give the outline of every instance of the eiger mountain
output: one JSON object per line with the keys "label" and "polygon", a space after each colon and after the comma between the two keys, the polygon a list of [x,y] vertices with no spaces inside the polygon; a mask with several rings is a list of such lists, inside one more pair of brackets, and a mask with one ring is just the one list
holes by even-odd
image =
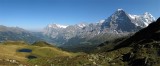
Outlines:
{"label": "eiger mountain", "polygon": [[[160,64],[160,17],[156,20],[158,21],[155,21],[150,24],[146,27],[140,30],[133,35],[132,36],[120,38],[110,42],[105,42],[99,45],[98,49],[97,47],[97,51],[98,53],[102,53],[105,52],[101,56],[106,55],[106,57],[109,57],[110,54],[110,58],[115,59],[111,61],[108,62],[110,63],[114,62],[115,64],[112,66],[123,66],[123,65],[125,66],[159,66]],[[118,65],[122,63],[124,63],[125,64],[121,65]],[[106,54],[105,53],[110,53],[108,55]],[[110,65],[105,65],[108,66]]]}
{"label": "eiger mountain", "polygon": [[0,35],[1,39],[0,37],[0,42],[7,41],[24,41],[30,43],[32,43],[36,41],[40,40],[42,39],[38,38],[35,36],[30,32],[18,27],[8,27],[1,25],[0,26]]}
{"label": "eiger mountain", "polygon": [[[106,19],[102,20],[99,20],[101,21],[97,23],[83,24],[79,24],[66,26],[55,24],[49,24],[44,30],[44,35],[51,36],[49,37],[53,38],[53,42],[54,41],[57,43],[62,44],[66,44],[64,43],[71,42],[69,41],[73,38],[75,38],[82,40],[89,41],[93,39],[98,38],[96,37],[104,34],[111,34],[115,36],[118,35],[118,36],[121,35],[126,34],[132,32],[136,32],[141,29],[145,27],[149,24],[155,20],[155,19],[151,14],[147,12],[141,15],[133,15],[129,14],[123,10],[122,9],[118,9],[118,10],[114,12],[111,16]],[[104,36],[100,37],[103,38],[104,38]],[[109,36],[108,38],[110,38]]]}
{"label": "eiger mountain", "polygon": [[104,21],[101,27],[105,29],[107,28],[112,31],[117,31],[118,33],[123,32],[134,32],[140,29],[137,28],[143,28],[147,26],[149,26],[147,25],[155,20],[155,19],[151,14],[147,12],[142,15],[135,15],[127,14],[124,10],[120,9],[117,10],[119,11],[117,11],[113,14],[107,19]]}

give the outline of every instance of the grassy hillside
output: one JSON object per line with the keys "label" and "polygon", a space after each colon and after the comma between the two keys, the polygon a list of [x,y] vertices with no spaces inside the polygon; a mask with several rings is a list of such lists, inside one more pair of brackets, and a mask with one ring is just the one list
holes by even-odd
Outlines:
{"label": "grassy hillside", "polygon": [[[117,62],[116,65],[123,64],[125,64],[114,60],[112,59],[117,59],[117,56],[121,56],[121,55],[129,52],[130,50],[130,48],[126,48],[110,52],[105,52],[92,54],[78,53],[74,53],[63,51],[53,46],[51,46],[44,42],[40,41],[41,42],[36,42],[32,45],[27,44],[24,42],[20,41],[16,42],[12,41],[8,41],[0,44],[1,51],[0,52],[0,66],[16,66],[20,65],[35,66],[35,65],[42,66],[75,66],[99,66],[97,65],[106,66],[111,65],[113,63]],[[118,52],[120,51],[121,53]]]}
{"label": "grassy hillside", "polygon": [[[63,51],[57,48],[52,46],[53,47],[51,47],[47,45],[45,47],[45,44],[39,44],[44,46],[31,45],[23,43],[25,42],[18,41],[18,42],[9,41],[7,42],[1,43],[0,46],[0,51],[1,49],[0,53],[0,66],[2,65],[3,66],[3,65],[12,66],[16,66],[21,64],[26,65],[32,66],[33,65],[42,65],[46,63],[49,63],[49,61],[44,60],[46,59],[58,57],[71,57],[75,55],[77,54],[75,54]],[[1,63],[5,63],[3,64],[1,64]]]}

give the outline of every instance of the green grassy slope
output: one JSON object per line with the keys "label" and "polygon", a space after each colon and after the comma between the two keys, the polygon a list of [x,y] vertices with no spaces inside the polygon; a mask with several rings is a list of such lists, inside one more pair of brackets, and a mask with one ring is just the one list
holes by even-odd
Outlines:
{"label": "green grassy slope", "polygon": [[[13,62],[13,65],[10,61],[10,60],[14,60],[18,62],[17,65],[21,64],[28,65],[40,65],[50,62],[42,59],[46,59],[58,57],[70,57],[76,55],[73,53],[71,53],[63,51],[57,48],[52,46],[53,47],[46,45],[46,47],[44,43],[43,46],[32,45],[26,44],[25,43],[20,41],[18,42],[9,41],[7,42],[1,43],[0,46],[0,63],[3,62],[5,62],[7,66],[7,64],[12,64],[13,66],[15,65]],[[31,52],[22,52],[18,50],[22,50],[25,49],[31,50]],[[30,56],[34,56],[37,58],[31,59],[27,58]],[[43,63],[41,62],[42,60],[43,62]]]}

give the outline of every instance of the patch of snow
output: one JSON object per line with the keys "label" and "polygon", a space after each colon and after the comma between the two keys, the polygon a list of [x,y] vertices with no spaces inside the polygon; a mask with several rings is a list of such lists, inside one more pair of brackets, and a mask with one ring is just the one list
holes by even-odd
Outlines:
{"label": "patch of snow", "polygon": [[57,27],[62,28],[67,28],[69,26],[57,24],[56,23]]}
{"label": "patch of snow", "polygon": [[156,19],[152,16],[153,15],[148,12],[145,12],[144,14],[144,18],[148,19],[152,18],[151,22],[152,21],[154,21]]}
{"label": "patch of snow", "polygon": [[118,34],[117,30],[114,30],[115,33]]}
{"label": "patch of snow", "polygon": [[106,21],[104,20],[100,20],[99,23],[104,23]]}
{"label": "patch of snow", "polygon": [[137,15],[133,15],[129,14],[129,16],[131,19],[135,19],[141,16]]}
{"label": "patch of snow", "polygon": [[98,31],[98,34],[100,34],[100,31]]}
{"label": "patch of snow", "polygon": [[50,24],[47,26],[50,28],[52,28],[52,25]]}
{"label": "patch of snow", "polygon": [[57,24],[49,24],[48,27],[51,28],[64,28],[68,27],[68,26]]}
{"label": "patch of snow", "polygon": [[144,21],[145,26],[148,26],[149,24],[145,22]]}
{"label": "patch of snow", "polygon": [[124,9],[118,9],[118,11],[122,11]]}
{"label": "patch of snow", "polygon": [[78,26],[82,28],[86,26],[85,24],[78,24]]}
{"label": "patch of snow", "polygon": [[139,26],[138,23],[135,23],[136,26]]}

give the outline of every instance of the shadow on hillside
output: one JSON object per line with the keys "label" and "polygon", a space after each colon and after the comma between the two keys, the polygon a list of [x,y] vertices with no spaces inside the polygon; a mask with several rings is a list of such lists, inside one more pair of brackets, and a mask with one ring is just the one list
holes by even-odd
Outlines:
{"label": "shadow on hillside", "polygon": [[37,57],[32,55],[30,55],[26,57],[29,59],[36,59]]}

